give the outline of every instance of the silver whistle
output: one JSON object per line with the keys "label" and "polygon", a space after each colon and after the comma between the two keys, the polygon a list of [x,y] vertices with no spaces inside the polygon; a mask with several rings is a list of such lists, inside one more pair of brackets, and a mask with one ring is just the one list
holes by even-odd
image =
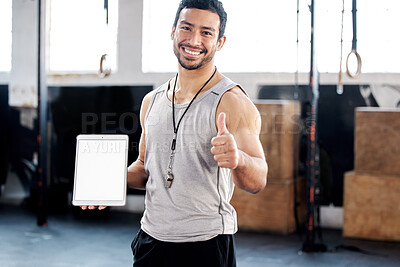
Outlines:
{"label": "silver whistle", "polygon": [[166,182],[165,186],[166,188],[170,188],[174,178],[172,173],[170,172],[169,171],[166,177]]}

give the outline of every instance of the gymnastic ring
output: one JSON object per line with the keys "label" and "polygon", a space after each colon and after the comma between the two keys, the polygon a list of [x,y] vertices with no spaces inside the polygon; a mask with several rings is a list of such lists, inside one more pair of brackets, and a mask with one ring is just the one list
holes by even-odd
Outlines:
{"label": "gymnastic ring", "polygon": [[[362,62],[361,57],[357,52],[356,50],[352,49],[350,53],[348,54],[346,62],[346,71],[348,75],[352,78],[358,78],[361,74],[361,70]],[[357,70],[355,74],[354,75],[350,73],[348,64],[350,55],[352,54],[354,53],[357,59]]]}
{"label": "gymnastic ring", "polygon": [[111,74],[111,70],[109,69],[103,69],[103,61],[106,60],[107,54],[103,54],[101,57],[100,63],[99,76],[100,78],[104,78],[110,75]]}

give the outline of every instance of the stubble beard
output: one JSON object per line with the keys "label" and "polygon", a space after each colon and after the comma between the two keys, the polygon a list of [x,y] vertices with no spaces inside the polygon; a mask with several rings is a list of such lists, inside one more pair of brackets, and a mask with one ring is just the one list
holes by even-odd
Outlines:
{"label": "stubble beard", "polygon": [[194,62],[195,60],[190,59],[186,58],[182,55],[181,54],[179,50],[181,46],[182,45],[178,45],[178,50],[175,45],[174,48],[174,53],[177,58],[180,65],[187,70],[195,70],[200,68],[210,62],[211,62],[214,56],[216,51],[214,50],[211,54],[210,52],[209,54],[207,49],[204,49],[203,53],[205,56],[201,61],[196,64],[197,63],[189,64],[188,64],[183,61],[190,61]]}

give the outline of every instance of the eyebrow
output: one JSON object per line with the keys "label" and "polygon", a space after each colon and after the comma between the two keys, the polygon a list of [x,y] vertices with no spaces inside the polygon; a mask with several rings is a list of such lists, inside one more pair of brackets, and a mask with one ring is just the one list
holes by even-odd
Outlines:
{"label": "eyebrow", "polygon": [[[192,27],[195,25],[187,21],[183,20],[179,22],[182,24],[184,24]],[[201,28],[206,30],[210,30],[211,31],[216,32],[216,29],[212,28],[213,27],[202,26]]]}

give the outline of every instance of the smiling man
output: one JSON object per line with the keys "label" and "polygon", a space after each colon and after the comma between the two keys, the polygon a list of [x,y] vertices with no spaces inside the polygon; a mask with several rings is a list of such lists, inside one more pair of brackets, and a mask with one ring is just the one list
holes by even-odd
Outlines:
{"label": "smiling man", "polygon": [[139,158],[128,167],[128,186],[146,190],[145,209],[141,222],[141,228],[132,243],[132,250],[134,257],[134,266],[236,266],[234,234],[237,230],[237,221],[235,209],[230,203],[235,185],[242,189],[252,193],[257,193],[265,187],[268,169],[259,137],[261,124],[259,113],[242,88],[231,80],[218,72],[214,64],[215,53],[223,48],[226,38],[224,34],[227,17],[221,2],[214,0],[182,0],[178,8],[171,35],[173,49],[178,61],[178,72],[175,77],[147,95],[142,102],[140,121],[143,129],[139,149]]}

